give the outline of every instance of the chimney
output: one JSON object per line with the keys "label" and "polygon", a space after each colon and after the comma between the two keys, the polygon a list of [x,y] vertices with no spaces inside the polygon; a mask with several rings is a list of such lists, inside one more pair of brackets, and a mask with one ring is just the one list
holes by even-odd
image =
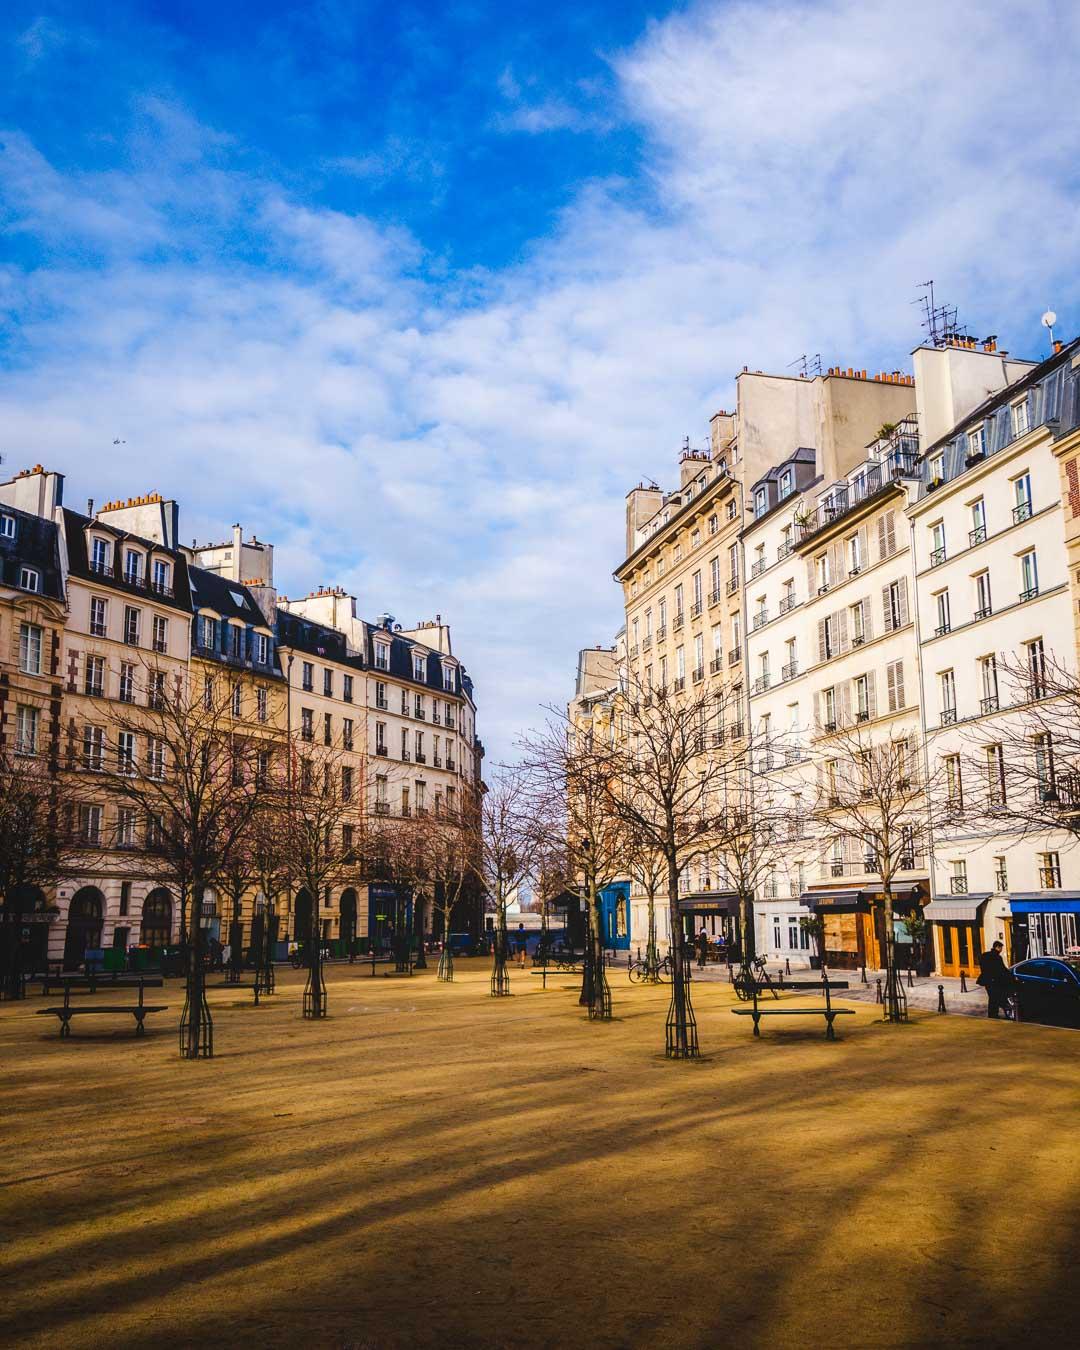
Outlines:
{"label": "chimney", "polygon": [[1055,355],[1060,354],[1063,348],[1063,340],[1055,338],[1053,341],[1053,354]]}

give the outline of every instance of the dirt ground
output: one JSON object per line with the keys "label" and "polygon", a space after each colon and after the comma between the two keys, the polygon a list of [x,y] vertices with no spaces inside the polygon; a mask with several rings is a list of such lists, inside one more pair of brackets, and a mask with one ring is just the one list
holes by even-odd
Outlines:
{"label": "dirt ground", "polygon": [[841,1039],[827,1044],[819,1020],[774,1019],[759,1042],[724,984],[694,985],[704,1059],[677,1065],[661,1057],[666,994],[612,977],[616,1021],[596,1026],[583,1018],[567,978],[542,991],[538,978],[514,971],[511,999],[488,998],[486,962],[461,962],[452,987],[427,974],[392,980],[340,965],[328,971],[331,1018],[318,1025],[300,1019],[301,974],[282,970],[278,995],[256,1010],[245,995],[213,991],[218,1052],[213,1062],[180,1062],[175,1031],[183,995],[174,981],[144,1042],[108,1019],[84,1019],[63,1043],[52,1020],[33,1016],[41,998],[0,1008],[0,1344],[24,1347],[247,1346],[345,1350],[390,1347],[711,1347],[1062,1346],[1080,1343],[1080,1138],[1080,1033],[916,1012],[909,1027],[883,1027],[870,1006],[840,1020]]}

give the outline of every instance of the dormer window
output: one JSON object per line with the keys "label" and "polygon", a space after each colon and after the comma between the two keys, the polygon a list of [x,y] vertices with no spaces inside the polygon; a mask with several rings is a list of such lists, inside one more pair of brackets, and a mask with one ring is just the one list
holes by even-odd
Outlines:
{"label": "dormer window", "polygon": [[105,573],[109,571],[111,548],[109,543],[106,539],[99,537],[93,537],[91,547],[91,558],[90,562],[91,570],[97,573]]}
{"label": "dormer window", "polygon": [[445,690],[453,692],[455,688],[455,672],[453,667],[447,666],[443,666],[443,686]]}
{"label": "dormer window", "polygon": [[794,490],[794,477],[792,469],[784,469],[781,473],[779,479],[779,498],[782,500],[791,495]]}
{"label": "dormer window", "polygon": [[766,486],[762,486],[755,489],[754,494],[754,511],[755,517],[760,517],[765,513],[768,507],[768,495]]}
{"label": "dormer window", "polygon": [[1011,420],[1013,437],[1019,437],[1026,433],[1029,428],[1029,421],[1028,402],[1027,397],[1011,405]]}
{"label": "dormer window", "polygon": [[215,648],[215,622],[213,618],[204,616],[200,620],[200,644],[203,648],[211,650]]}
{"label": "dormer window", "polygon": [[270,661],[270,640],[268,636],[264,634],[255,634],[255,659],[258,664],[266,666]]}
{"label": "dormer window", "polygon": [[423,655],[414,654],[413,659],[413,679],[419,681],[426,681],[426,659]]}
{"label": "dormer window", "polygon": [[935,483],[939,483],[943,481],[943,454],[940,452],[929,457],[927,462],[928,468],[928,477],[930,482]]}
{"label": "dormer window", "polygon": [[374,664],[376,669],[385,670],[389,670],[390,666],[390,644],[376,641],[374,645]]}
{"label": "dormer window", "polygon": [[160,594],[171,594],[171,570],[168,562],[161,559],[155,559],[153,565],[153,589]]}
{"label": "dormer window", "polygon": [[139,552],[130,549],[125,552],[124,567],[124,578],[130,584],[139,584],[142,572],[142,556]]}
{"label": "dormer window", "polygon": [[985,426],[981,426],[968,433],[968,458],[980,457],[985,454],[986,446],[986,437]]}
{"label": "dormer window", "polygon": [[36,593],[40,592],[41,586],[41,576],[39,571],[33,568],[22,566],[19,572],[19,587],[26,591]]}
{"label": "dormer window", "polygon": [[5,514],[0,514],[0,537],[10,539],[16,538],[16,522],[15,517]]}

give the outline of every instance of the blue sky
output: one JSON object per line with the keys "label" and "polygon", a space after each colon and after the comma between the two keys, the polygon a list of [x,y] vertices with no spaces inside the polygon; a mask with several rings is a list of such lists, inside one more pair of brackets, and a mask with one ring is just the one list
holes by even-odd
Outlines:
{"label": "blue sky", "polygon": [[140,4],[9,4],[0,13],[0,447],[7,469],[41,461],[66,472],[71,503],[157,489],[180,499],[185,537],[218,537],[235,520],[276,543],[279,586],[291,595],[336,582],[355,590],[366,615],[389,609],[408,625],[440,610],[477,682],[482,730],[497,755],[509,753],[514,732],[570,692],[577,647],[611,638],[621,610],[610,573],[621,557],[623,493],[644,474],[670,481],[682,436],[703,442],[709,413],[730,403],[740,367],[783,369],[804,351],[842,365],[903,367],[919,335],[915,285],[931,276],[976,335],[993,332],[1018,355],[1044,349],[1038,315],[1052,303],[1064,337],[1078,330],[1078,122],[1073,86],[1080,61],[1080,8],[1063,0],[1034,0],[1021,7],[851,0],[663,6],[637,3],[389,5],[384,3]]}

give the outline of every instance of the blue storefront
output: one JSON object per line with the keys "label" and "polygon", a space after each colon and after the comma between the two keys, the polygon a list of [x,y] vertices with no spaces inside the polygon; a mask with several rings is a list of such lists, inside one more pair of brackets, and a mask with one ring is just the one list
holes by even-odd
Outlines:
{"label": "blue storefront", "polygon": [[1073,949],[1080,948],[1080,891],[1065,892],[1057,891],[1050,899],[1045,891],[1012,895],[1009,902],[1012,917],[1013,939],[1013,960],[1042,956],[1063,956]]}
{"label": "blue storefront", "polygon": [[607,949],[628,950],[631,942],[631,926],[630,883],[621,881],[607,885],[600,892],[604,945]]}

